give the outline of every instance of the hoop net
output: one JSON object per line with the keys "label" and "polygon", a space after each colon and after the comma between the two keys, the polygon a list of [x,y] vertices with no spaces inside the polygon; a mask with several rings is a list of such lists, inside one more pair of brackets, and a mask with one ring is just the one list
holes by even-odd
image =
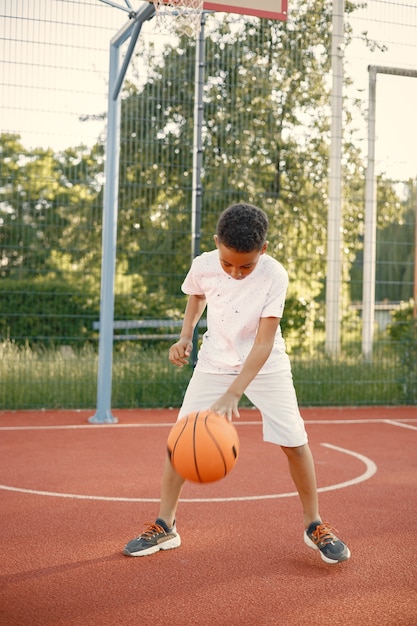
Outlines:
{"label": "hoop net", "polygon": [[155,18],[158,29],[171,32],[174,31],[178,34],[183,34],[189,37],[196,37],[200,31],[201,27],[201,19],[203,8],[203,0],[151,0],[155,7]]}

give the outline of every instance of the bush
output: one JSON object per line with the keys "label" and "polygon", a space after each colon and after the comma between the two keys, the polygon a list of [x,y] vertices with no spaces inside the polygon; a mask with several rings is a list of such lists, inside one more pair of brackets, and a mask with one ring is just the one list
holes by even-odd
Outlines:
{"label": "bush", "polygon": [[411,302],[397,311],[393,315],[393,322],[388,328],[389,335],[395,342],[397,352],[400,365],[400,375],[398,381],[402,387],[406,404],[417,404],[417,319],[413,317],[414,308]]}
{"label": "bush", "polygon": [[49,343],[69,343],[92,338],[92,320],[97,319],[99,308],[99,293],[92,293],[89,288],[76,287],[62,279],[54,278],[38,277],[33,279],[23,279],[19,280],[8,278],[2,279],[1,284],[2,295],[0,299],[0,333],[3,338],[8,338],[19,344],[38,342]]}
{"label": "bush", "polygon": [[[93,322],[100,319],[100,287],[96,279],[73,280],[49,274],[32,278],[1,278],[0,317],[0,340],[9,339],[17,345],[54,344],[79,344],[86,341],[97,340],[98,334],[93,328]],[[181,317],[185,303],[185,298],[182,294],[175,298],[161,291],[147,294],[142,278],[138,275],[117,275],[115,289],[114,318],[120,320],[154,318],[168,318],[177,319]]]}
{"label": "bush", "polygon": [[282,333],[286,341],[288,350],[293,353],[301,351],[305,352],[311,350],[315,323],[316,307],[313,301],[308,301],[302,298],[299,298],[293,295],[289,295],[286,300],[285,309],[281,324]]}

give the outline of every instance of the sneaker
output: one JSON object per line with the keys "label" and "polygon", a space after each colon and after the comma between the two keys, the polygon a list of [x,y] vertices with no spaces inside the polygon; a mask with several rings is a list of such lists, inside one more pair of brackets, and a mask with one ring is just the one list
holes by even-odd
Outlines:
{"label": "sneaker", "polygon": [[181,543],[180,537],[176,530],[175,522],[171,529],[166,524],[162,519],[158,518],[154,523],[146,523],[146,529],[141,535],[127,543],[123,551],[125,555],[132,556],[143,556],[150,555],[160,550],[166,550],[179,547]]}
{"label": "sneaker", "polygon": [[319,550],[323,561],[330,564],[338,563],[349,559],[351,554],[349,548],[333,533],[334,529],[326,522],[315,521],[307,528],[304,534],[304,540],[306,545],[312,549]]}

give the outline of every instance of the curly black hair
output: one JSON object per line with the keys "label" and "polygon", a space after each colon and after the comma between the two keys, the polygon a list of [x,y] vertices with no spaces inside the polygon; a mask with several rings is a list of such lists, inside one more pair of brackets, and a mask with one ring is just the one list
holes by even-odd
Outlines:
{"label": "curly black hair", "polygon": [[219,242],[225,246],[233,249],[239,252],[250,252],[254,250],[260,250],[266,241],[266,236],[268,228],[268,218],[264,211],[252,205],[244,203],[240,203],[229,206],[222,212],[217,222],[216,233]]}

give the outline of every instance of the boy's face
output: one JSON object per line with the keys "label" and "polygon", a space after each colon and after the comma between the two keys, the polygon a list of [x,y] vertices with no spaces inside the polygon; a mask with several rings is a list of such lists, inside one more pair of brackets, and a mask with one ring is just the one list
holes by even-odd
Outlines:
{"label": "boy's face", "polygon": [[267,248],[267,241],[263,246],[261,250],[254,250],[250,252],[239,252],[234,249],[225,246],[219,242],[217,236],[215,236],[215,242],[219,252],[219,259],[223,270],[235,280],[241,280],[253,272],[261,255],[264,254]]}

